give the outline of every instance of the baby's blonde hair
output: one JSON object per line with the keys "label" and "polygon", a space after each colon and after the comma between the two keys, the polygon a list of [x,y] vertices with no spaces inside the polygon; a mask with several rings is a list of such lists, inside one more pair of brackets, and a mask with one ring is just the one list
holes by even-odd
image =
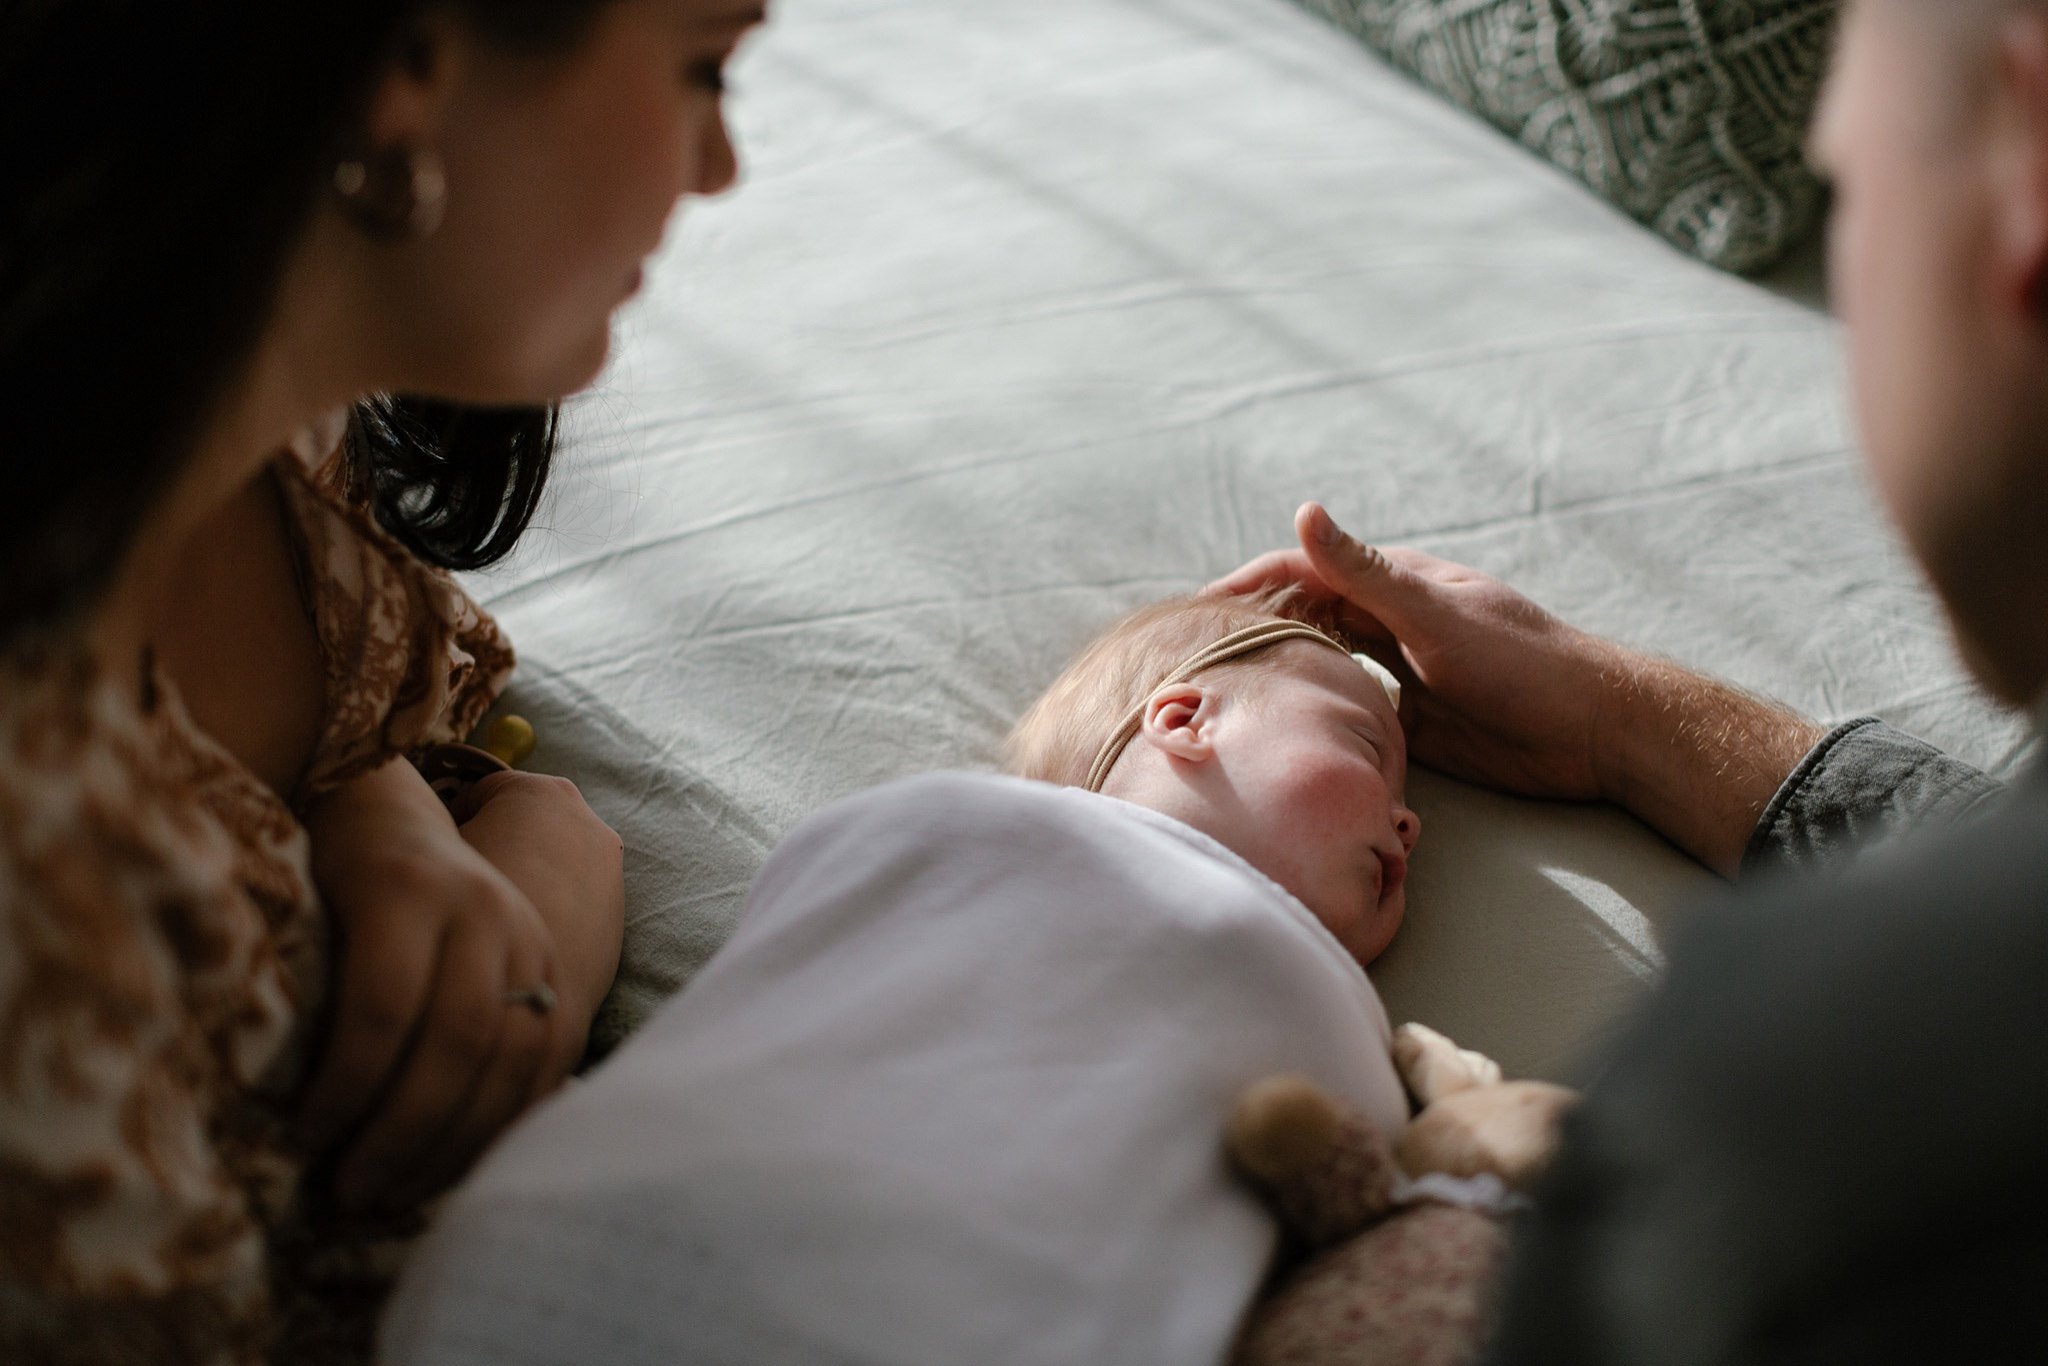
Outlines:
{"label": "baby's blonde hair", "polygon": [[[1011,774],[1070,786],[1085,786],[1096,754],[1106,738],[1182,663],[1207,646],[1240,629],[1276,620],[1300,621],[1344,639],[1330,613],[1314,608],[1297,589],[1287,587],[1233,597],[1178,596],[1149,604],[1118,620],[1090,642],[1020,719],[1003,744],[1003,769]],[[1276,668],[1273,651],[1259,650],[1214,668],[1251,674]]]}

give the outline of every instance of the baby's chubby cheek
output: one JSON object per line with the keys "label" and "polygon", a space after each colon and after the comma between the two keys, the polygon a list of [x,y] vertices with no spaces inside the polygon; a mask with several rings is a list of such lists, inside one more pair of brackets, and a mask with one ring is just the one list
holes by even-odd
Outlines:
{"label": "baby's chubby cheek", "polygon": [[1405,893],[1399,892],[1383,903],[1376,914],[1370,917],[1359,933],[1344,943],[1345,947],[1362,966],[1368,966],[1385,952],[1401,927],[1405,916]]}
{"label": "baby's chubby cheek", "polygon": [[[1369,964],[1384,952],[1404,923],[1406,902],[1405,869],[1397,873],[1383,871],[1374,844],[1364,832],[1391,830],[1391,801],[1378,813],[1358,813],[1340,829],[1329,832],[1317,861],[1320,887],[1318,917],[1360,964]],[[1401,877],[1400,882],[1388,887],[1387,876]]]}
{"label": "baby's chubby cheek", "polygon": [[1298,748],[1290,757],[1281,805],[1299,829],[1333,834],[1373,827],[1361,824],[1376,815],[1384,819],[1391,809],[1384,781],[1356,756],[1321,746]]}

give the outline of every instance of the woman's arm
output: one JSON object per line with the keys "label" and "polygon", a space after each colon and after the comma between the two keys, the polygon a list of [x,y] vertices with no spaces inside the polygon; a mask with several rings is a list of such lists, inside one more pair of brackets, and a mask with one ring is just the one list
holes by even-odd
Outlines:
{"label": "woman's arm", "polygon": [[[404,1204],[429,1196],[461,1174],[479,1151],[534,1099],[552,1089],[573,1066],[616,963],[623,911],[620,843],[565,781],[518,774],[471,796],[465,814],[487,837],[473,843],[409,762],[394,760],[328,794],[309,813],[314,875],[339,931],[332,1032],[301,1116],[310,1143],[342,1150],[335,1191],[345,1204]],[[548,1011],[521,1003],[520,995],[539,988],[554,996]]]}

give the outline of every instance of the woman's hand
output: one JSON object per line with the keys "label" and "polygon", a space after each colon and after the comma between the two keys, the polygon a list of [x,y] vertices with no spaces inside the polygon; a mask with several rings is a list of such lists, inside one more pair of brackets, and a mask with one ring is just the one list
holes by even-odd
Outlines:
{"label": "woman's hand", "polygon": [[1210,587],[1210,592],[1235,593],[1292,583],[1328,605],[1404,679],[1402,712],[1417,761],[1467,780],[1523,795],[1574,800],[1605,799],[1623,805],[1714,869],[1732,875],[1768,798],[1824,732],[1800,716],[1729,686],[1577,630],[1491,577],[1415,550],[1372,548],[1347,535],[1313,502],[1296,513],[1299,548],[1262,556]]}
{"label": "woman's hand", "polygon": [[592,1019],[615,978],[622,946],[624,913],[623,848],[619,836],[591,810],[574,784],[558,777],[508,770],[481,778],[456,802],[453,813],[463,840],[530,897],[553,937],[557,972],[554,987],[578,1028],[569,1055],[561,1060],[557,1081],[578,1059]]}
{"label": "woman's hand", "polygon": [[[575,972],[566,971],[556,929],[528,889],[469,841],[411,765],[399,759],[329,795],[309,816],[315,876],[340,932],[332,1033],[300,1118],[309,1142],[317,1151],[341,1143],[334,1192],[344,1207],[402,1206],[430,1197],[465,1172],[479,1151],[533,1101],[559,1084],[579,1055],[603,987],[593,990],[587,945],[576,943]],[[608,832],[610,861],[590,856],[602,843],[587,826],[603,829],[567,783],[565,789],[506,810],[491,822],[494,832],[525,828],[539,858],[556,858],[594,880],[595,920],[611,915],[614,962],[620,896],[617,839]],[[472,791],[467,804],[479,820],[495,803],[489,791]],[[555,999],[543,1013],[516,996],[539,988]]]}

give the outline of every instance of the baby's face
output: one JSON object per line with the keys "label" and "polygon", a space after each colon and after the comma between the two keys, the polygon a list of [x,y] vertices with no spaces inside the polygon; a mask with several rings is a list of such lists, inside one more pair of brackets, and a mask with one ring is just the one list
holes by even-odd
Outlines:
{"label": "baby's face", "polygon": [[1225,796],[1210,798],[1211,834],[1298,897],[1362,965],[1383,952],[1404,919],[1407,861],[1419,834],[1419,819],[1405,806],[1406,744],[1395,708],[1378,681],[1345,655],[1310,641],[1289,641],[1273,647],[1272,670],[1237,676],[1230,685],[1237,702],[1228,708],[1215,740]]}

